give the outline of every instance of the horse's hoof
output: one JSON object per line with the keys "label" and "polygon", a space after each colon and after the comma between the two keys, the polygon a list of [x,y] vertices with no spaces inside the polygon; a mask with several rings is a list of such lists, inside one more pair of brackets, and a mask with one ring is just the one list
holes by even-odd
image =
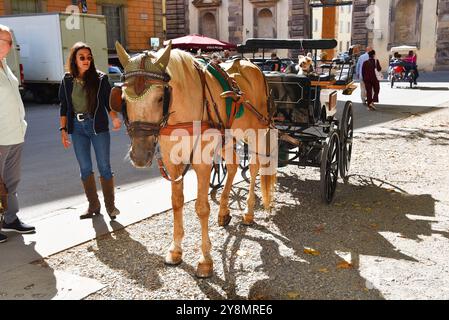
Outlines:
{"label": "horse's hoof", "polygon": [[182,263],[182,253],[170,252],[169,252],[166,257],[164,262],[165,262],[166,265],[175,266],[176,266]]}
{"label": "horse's hoof", "polygon": [[208,278],[212,276],[213,274],[213,263],[211,262],[209,263],[198,263],[196,274],[196,277],[201,278]]}
{"label": "horse's hoof", "polygon": [[250,226],[254,224],[254,216],[250,216],[244,215],[242,219],[242,224],[246,226]]}
{"label": "horse's hoof", "polygon": [[223,216],[219,216],[218,218],[218,222],[219,226],[224,227],[228,225],[229,225],[230,222],[232,218],[232,216],[228,214],[228,215]]}

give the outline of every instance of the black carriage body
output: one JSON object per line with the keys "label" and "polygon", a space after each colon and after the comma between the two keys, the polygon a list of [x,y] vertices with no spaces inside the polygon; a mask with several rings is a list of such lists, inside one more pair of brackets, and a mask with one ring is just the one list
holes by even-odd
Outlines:
{"label": "black carriage body", "polygon": [[295,123],[303,125],[307,125],[313,123],[312,110],[311,111],[310,101],[311,81],[305,76],[303,76],[274,72],[265,73],[268,84],[270,93],[276,106],[277,112],[275,115],[277,118],[282,117],[284,123]]}
{"label": "black carriage body", "polygon": [[270,93],[276,107],[275,118],[276,127],[281,131],[302,142],[300,147],[285,141],[280,141],[279,148],[280,158],[279,165],[282,166],[288,164],[303,166],[320,166],[321,151],[327,136],[326,129],[330,127],[330,124],[319,123],[321,106],[320,103],[320,88],[311,85],[311,80],[307,77],[302,75],[288,74],[276,72],[265,73]]}

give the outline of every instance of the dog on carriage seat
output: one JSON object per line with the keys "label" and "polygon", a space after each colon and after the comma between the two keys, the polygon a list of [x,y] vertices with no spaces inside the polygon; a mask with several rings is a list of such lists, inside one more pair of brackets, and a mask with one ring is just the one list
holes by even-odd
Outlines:
{"label": "dog on carriage seat", "polygon": [[306,75],[313,71],[313,61],[311,57],[309,56],[298,55],[298,75]]}

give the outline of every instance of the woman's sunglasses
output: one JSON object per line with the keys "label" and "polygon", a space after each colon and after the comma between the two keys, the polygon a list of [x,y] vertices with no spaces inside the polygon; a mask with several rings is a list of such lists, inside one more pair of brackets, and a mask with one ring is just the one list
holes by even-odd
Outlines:
{"label": "woman's sunglasses", "polygon": [[83,56],[80,56],[79,59],[81,61],[86,61],[84,60],[91,61],[94,59],[90,56],[87,57],[87,58]]}

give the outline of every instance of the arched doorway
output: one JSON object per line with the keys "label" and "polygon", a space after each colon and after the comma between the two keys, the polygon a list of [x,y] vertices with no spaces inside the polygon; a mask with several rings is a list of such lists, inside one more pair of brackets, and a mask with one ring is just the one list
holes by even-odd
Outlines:
{"label": "arched doorway", "polygon": [[257,19],[257,37],[260,38],[273,38],[276,36],[275,27],[275,22],[273,16],[273,14],[271,10],[267,8],[263,8],[258,12]]}
{"label": "arched doorway", "polygon": [[422,0],[394,0],[392,3],[391,25],[390,34],[391,35],[390,42],[395,45],[415,45],[419,47],[421,35],[422,11]]}
{"label": "arched doorway", "polygon": [[201,26],[200,33],[208,37],[210,37],[216,39],[218,38],[216,18],[214,14],[210,12],[206,12],[202,15],[201,22]]}

